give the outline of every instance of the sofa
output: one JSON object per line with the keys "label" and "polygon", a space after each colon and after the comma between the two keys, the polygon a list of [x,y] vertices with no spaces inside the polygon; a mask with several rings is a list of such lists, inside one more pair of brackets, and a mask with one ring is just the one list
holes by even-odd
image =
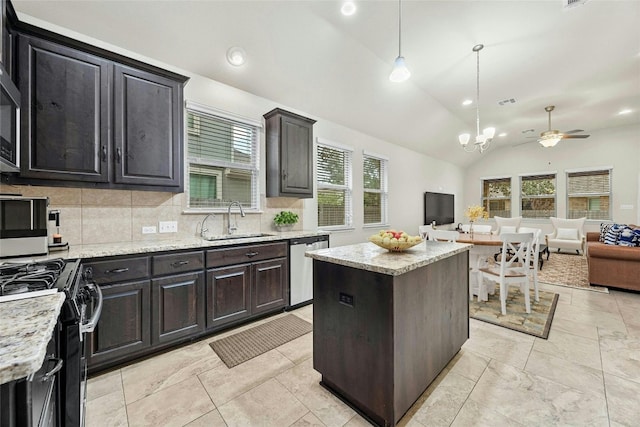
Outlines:
{"label": "sofa", "polygon": [[[603,238],[599,232],[587,232],[586,236],[588,269],[589,282],[593,285],[598,285],[640,291],[640,247],[625,246],[605,243]],[[630,225],[633,228],[640,228],[636,226]]]}

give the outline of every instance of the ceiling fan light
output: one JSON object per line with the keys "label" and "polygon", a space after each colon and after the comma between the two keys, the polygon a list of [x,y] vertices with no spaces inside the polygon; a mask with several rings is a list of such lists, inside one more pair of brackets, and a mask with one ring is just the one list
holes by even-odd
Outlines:
{"label": "ceiling fan light", "polygon": [[466,133],[465,134],[461,134],[458,136],[460,144],[463,146],[466,146],[469,142],[470,138],[470,134]]}
{"label": "ceiling fan light", "polygon": [[394,62],[394,65],[391,73],[389,76],[389,80],[396,83],[403,82],[410,78],[411,74],[409,70],[406,65],[404,57],[398,56]]}
{"label": "ceiling fan light", "polygon": [[561,136],[553,135],[551,136],[543,137],[538,141],[543,147],[547,148],[554,147],[561,140]]}

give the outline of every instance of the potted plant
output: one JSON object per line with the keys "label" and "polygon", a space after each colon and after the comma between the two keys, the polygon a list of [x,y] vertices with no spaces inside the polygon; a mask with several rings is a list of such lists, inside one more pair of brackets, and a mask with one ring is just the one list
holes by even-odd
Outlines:
{"label": "potted plant", "polygon": [[274,224],[280,231],[289,230],[299,221],[299,217],[296,213],[289,211],[280,211],[274,218]]}

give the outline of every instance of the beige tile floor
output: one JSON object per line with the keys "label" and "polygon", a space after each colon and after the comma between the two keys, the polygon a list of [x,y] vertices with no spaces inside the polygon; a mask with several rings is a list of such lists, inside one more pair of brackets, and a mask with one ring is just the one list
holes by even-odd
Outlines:
{"label": "beige tile floor", "polygon": [[[470,337],[458,354],[401,420],[400,425],[417,427],[430,426],[639,426],[640,419],[640,294],[612,291],[607,294],[569,288],[543,285],[543,287],[561,294],[548,341],[471,319]],[[318,384],[320,376],[312,367],[312,335],[308,334],[231,369],[226,367],[208,345],[213,337],[91,379],[88,386],[87,426],[209,426],[367,426],[367,422]],[[306,320],[312,321],[312,307],[308,306],[293,312]],[[214,337],[235,333],[238,329]]]}

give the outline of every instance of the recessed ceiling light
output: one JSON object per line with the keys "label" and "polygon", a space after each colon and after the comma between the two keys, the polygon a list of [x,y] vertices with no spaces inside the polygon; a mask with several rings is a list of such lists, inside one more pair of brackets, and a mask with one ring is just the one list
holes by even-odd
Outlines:
{"label": "recessed ceiling light", "polygon": [[469,99],[467,99],[462,102],[463,107],[464,106],[472,105],[473,101]]}
{"label": "recessed ceiling light", "polygon": [[341,9],[341,13],[346,16],[350,16],[354,14],[356,12],[357,8],[354,2],[352,1],[345,1],[342,6]]}
{"label": "recessed ceiling light", "polygon": [[232,47],[228,49],[226,57],[229,63],[234,66],[240,66],[245,63],[246,55],[245,51],[239,47]]}
{"label": "recessed ceiling light", "polygon": [[500,137],[504,137],[507,136],[507,133],[505,132],[503,132],[497,135]]}
{"label": "recessed ceiling light", "polygon": [[625,109],[621,110],[618,114],[620,115],[624,115],[632,113],[632,110],[630,109]]}

